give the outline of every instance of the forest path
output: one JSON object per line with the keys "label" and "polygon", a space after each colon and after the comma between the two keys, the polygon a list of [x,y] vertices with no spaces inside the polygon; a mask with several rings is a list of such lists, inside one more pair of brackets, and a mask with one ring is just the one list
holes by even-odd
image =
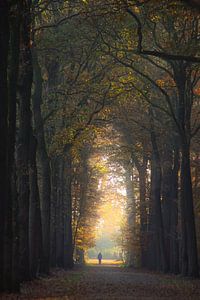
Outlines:
{"label": "forest path", "polygon": [[200,280],[187,280],[176,276],[156,274],[154,273],[138,271],[117,266],[109,265],[94,266],[89,265],[83,268],[77,267],[73,270],[69,271],[64,271],[58,270],[50,277],[44,278],[27,283],[22,286],[22,292],[20,296],[12,295],[8,295],[0,296],[0,299],[9,299],[13,300],[20,299],[26,300],[31,299],[44,300],[124,300],[145,299],[149,300],[166,299],[176,299],[185,300],[193,299],[195,300],[200,299]]}
{"label": "forest path", "polygon": [[103,265],[99,266],[87,266],[82,277],[78,280],[74,290],[69,299],[72,300],[110,300],[149,299],[155,300],[160,299],[196,299],[194,300],[200,299],[200,281],[196,280],[191,281],[182,279],[175,276],[157,274],[135,271],[132,269],[124,268],[111,265]]}

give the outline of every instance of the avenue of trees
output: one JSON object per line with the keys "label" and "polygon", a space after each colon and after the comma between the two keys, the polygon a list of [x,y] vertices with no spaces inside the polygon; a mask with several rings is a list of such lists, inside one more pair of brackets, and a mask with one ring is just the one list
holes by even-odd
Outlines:
{"label": "avenue of trees", "polygon": [[120,243],[124,251],[127,265],[192,277],[199,276],[200,233],[200,77],[199,26],[200,22],[198,1],[116,0],[107,1],[89,0],[85,1],[55,0],[0,0],[0,213],[0,291],[19,291],[22,282],[36,278],[40,274],[49,274],[51,268],[59,267],[66,269],[72,268],[75,260],[84,263],[84,252],[95,245],[94,228],[98,218],[98,209],[101,204],[102,192],[99,188],[99,180],[106,171],[103,164],[94,157],[106,155],[110,164],[122,171],[126,189],[127,207],[127,218],[122,227]]}

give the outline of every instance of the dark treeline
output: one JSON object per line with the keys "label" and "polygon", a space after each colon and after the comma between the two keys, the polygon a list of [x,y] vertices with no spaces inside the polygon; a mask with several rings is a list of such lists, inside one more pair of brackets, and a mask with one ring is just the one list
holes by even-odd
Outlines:
{"label": "dark treeline", "polygon": [[[131,207],[129,218],[130,240],[139,237],[139,245],[136,251],[132,240],[128,256],[130,265],[135,265],[136,252],[139,252],[139,265],[150,269],[196,277],[198,276],[198,246],[200,242],[200,231],[195,222],[199,225],[199,128],[199,16],[193,0],[191,8],[183,1],[162,1],[162,8],[157,1],[74,1],[0,0],[0,212],[0,291],[19,291],[20,283],[35,278],[40,274],[49,274],[51,268],[58,267],[67,269],[73,267],[74,259],[84,262],[84,251],[94,245],[93,231],[100,197],[98,186],[99,166],[91,165],[90,158],[94,153],[93,142],[101,131],[111,124],[120,134],[124,160],[122,164],[125,171],[128,203]],[[135,184],[139,194],[135,195]]]}

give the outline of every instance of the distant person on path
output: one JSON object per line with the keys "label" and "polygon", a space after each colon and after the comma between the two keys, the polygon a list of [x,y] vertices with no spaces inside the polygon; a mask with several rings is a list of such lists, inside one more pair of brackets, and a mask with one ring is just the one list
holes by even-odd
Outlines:
{"label": "distant person on path", "polygon": [[98,257],[99,264],[101,264],[102,256],[101,252],[99,252]]}

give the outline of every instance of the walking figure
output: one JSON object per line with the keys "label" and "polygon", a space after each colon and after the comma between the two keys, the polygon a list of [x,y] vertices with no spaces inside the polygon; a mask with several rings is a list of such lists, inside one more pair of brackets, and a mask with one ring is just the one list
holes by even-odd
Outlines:
{"label": "walking figure", "polygon": [[98,257],[99,264],[101,264],[102,256],[101,252],[99,252]]}

